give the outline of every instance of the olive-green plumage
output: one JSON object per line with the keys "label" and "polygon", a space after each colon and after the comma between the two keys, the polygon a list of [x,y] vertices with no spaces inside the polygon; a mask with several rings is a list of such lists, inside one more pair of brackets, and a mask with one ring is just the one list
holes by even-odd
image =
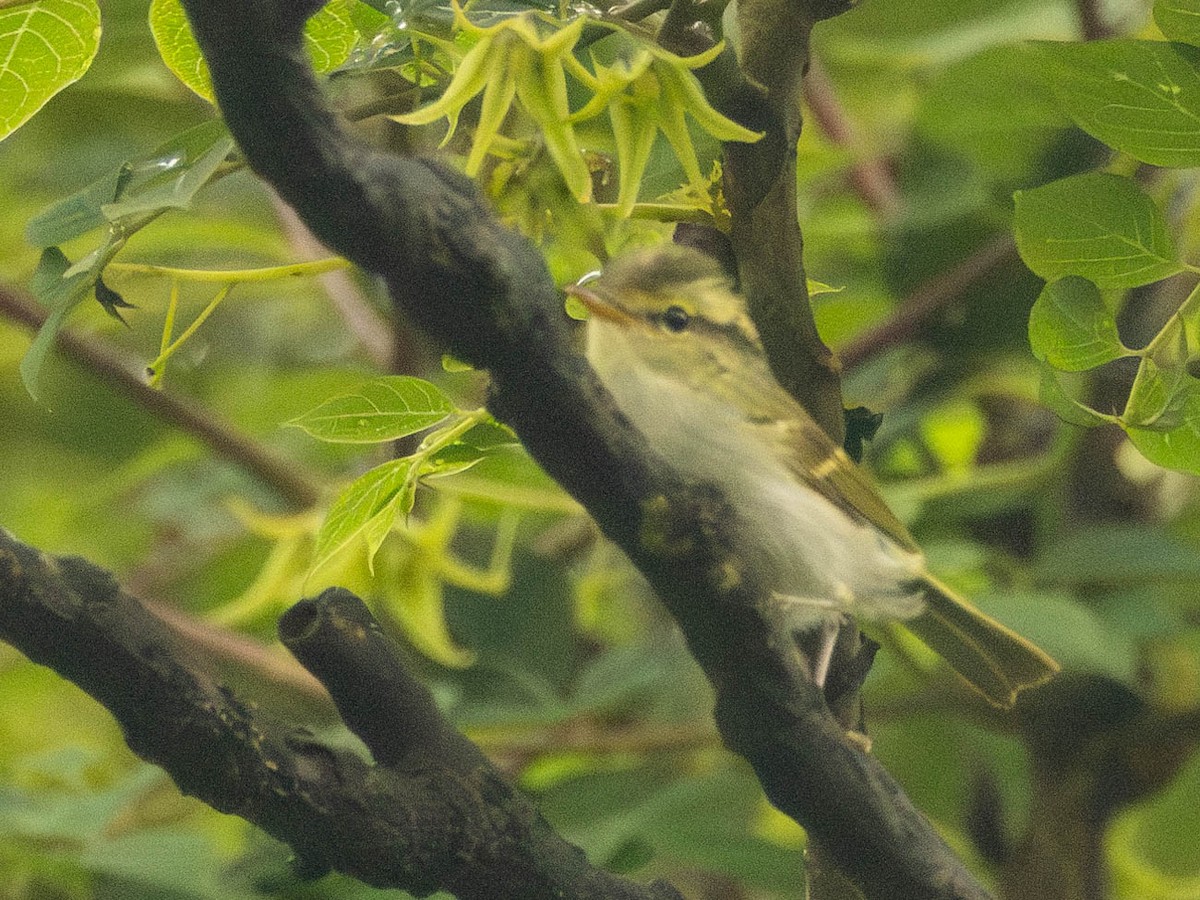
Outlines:
{"label": "olive-green plumage", "polygon": [[588,358],[622,411],[687,478],[716,482],[734,508],[736,548],[783,600],[796,628],[816,628],[846,614],[905,624],[993,704],[1011,707],[1019,690],[1047,681],[1059,668],[1042,650],[956,595],[927,571],[923,554],[903,523],[891,512],[871,480],[773,378],[746,305],[716,262],[696,250],[668,244],[615,261],[598,279],[571,289],[589,308]]}

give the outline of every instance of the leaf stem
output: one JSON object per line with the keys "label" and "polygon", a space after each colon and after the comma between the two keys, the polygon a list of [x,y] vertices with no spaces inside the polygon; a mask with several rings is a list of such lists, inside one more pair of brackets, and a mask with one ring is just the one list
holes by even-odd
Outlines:
{"label": "leaf stem", "polygon": [[147,367],[151,374],[149,382],[151,386],[157,386],[161,384],[166,362],[184,342],[194,334],[227,296],[232,288],[233,284],[227,284],[219,290],[215,296],[196,318],[181,334],[175,341],[169,344]]}
{"label": "leaf stem", "polygon": [[322,259],[261,268],[226,270],[211,270],[171,267],[144,263],[127,263],[113,262],[108,264],[107,270],[113,272],[173,277],[179,281],[228,283],[259,282],[291,277],[312,276],[338,270],[350,268],[350,262],[343,257],[328,257]]}

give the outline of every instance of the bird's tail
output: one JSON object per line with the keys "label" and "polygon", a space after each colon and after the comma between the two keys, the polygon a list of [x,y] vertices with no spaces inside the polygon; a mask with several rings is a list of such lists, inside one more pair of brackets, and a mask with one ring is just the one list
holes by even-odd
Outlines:
{"label": "bird's tail", "polygon": [[951,667],[992,704],[1005,709],[1012,706],[1019,691],[1045,682],[1060,670],[1060,665],[1040,648],[958,596],[948,587],[927,573],[924,577],[926,592],[926,606],[921,614],[902,624],[949,663]]}

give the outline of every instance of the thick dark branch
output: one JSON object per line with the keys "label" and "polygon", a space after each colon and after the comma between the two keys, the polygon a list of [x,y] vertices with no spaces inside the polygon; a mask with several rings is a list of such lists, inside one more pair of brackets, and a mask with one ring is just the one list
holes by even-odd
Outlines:
{"label": "thick dark branch", "polygon": [[431,162],[398,158],[375,152],[342,129],[320,95],[299,44],[300,18],[291,4],[237,0],[185,0],[184,4],[209,63],[219,103],[250,164],[288,200],[323,242],[384,278],[406,313],[455,355],[491,371],[493,411],[515,428],[534,457],[592,513],[607,535],[626,551],[671,609],[718,694],[716,718],[726,744],[751,760],[773,802],[805,825],[872,898],[986,897],[877,761],[846,740],[778,622],[768,589],[731,552],[726,503],[706,485],[684,484],[617,412],[574,347],[560,298],[535,247],[497,224],[470,182]]}
{"label": "thick dark branch", "polygon": [[[329,689],[345,716],[376,755],[376,764],[315,740],[304,728],[271,721],[217,682],[171,629],[118,587],[109,574],[77,558],[43,556],[0,530],[0,637],[74,682],[113,712],[134,752],[166,769],[183,791],[222,811],[240,815],[293,847],[305,872],[343,871],[375,886],[403,888],[421,897],[443,887],[464,899],[490,900],[553,897],[643,900],[680,900],[669,884],[640,885],[591,867],[580,850],[557,837],[528,800],[513,789],[472,744],[452,730],[436,710],[427,690],[405,673],[359,599],[336,590],[295,607],[281,627],[287,642]],[[369,713],[372,725],[364,729],[359,713]]]}

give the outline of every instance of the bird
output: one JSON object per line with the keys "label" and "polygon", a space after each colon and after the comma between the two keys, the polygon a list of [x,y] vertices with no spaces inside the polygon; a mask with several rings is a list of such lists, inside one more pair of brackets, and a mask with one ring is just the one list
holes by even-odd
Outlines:
{"label": "bird", "polygon": [[775,380],[746,301],[719,262],[696,248],[666,243],[618,257],[601,272],[566,289],[588,309],[585,356],[622,414],[685,481],[714,484],[733,511],[729,530],[736,553],[764,581],[791,632],[824,631],[819,650],[809,660],[811,677],[822,687],[839,627],[847,616],[904,626],[939,655],[992,706],[1011,708],[1019,691],[1044,683],[1060,669],[1058,663],[1040,648],[961,597],[931,573],[917,541],[887,505],[870,476],[814,420],[802,404]]}

